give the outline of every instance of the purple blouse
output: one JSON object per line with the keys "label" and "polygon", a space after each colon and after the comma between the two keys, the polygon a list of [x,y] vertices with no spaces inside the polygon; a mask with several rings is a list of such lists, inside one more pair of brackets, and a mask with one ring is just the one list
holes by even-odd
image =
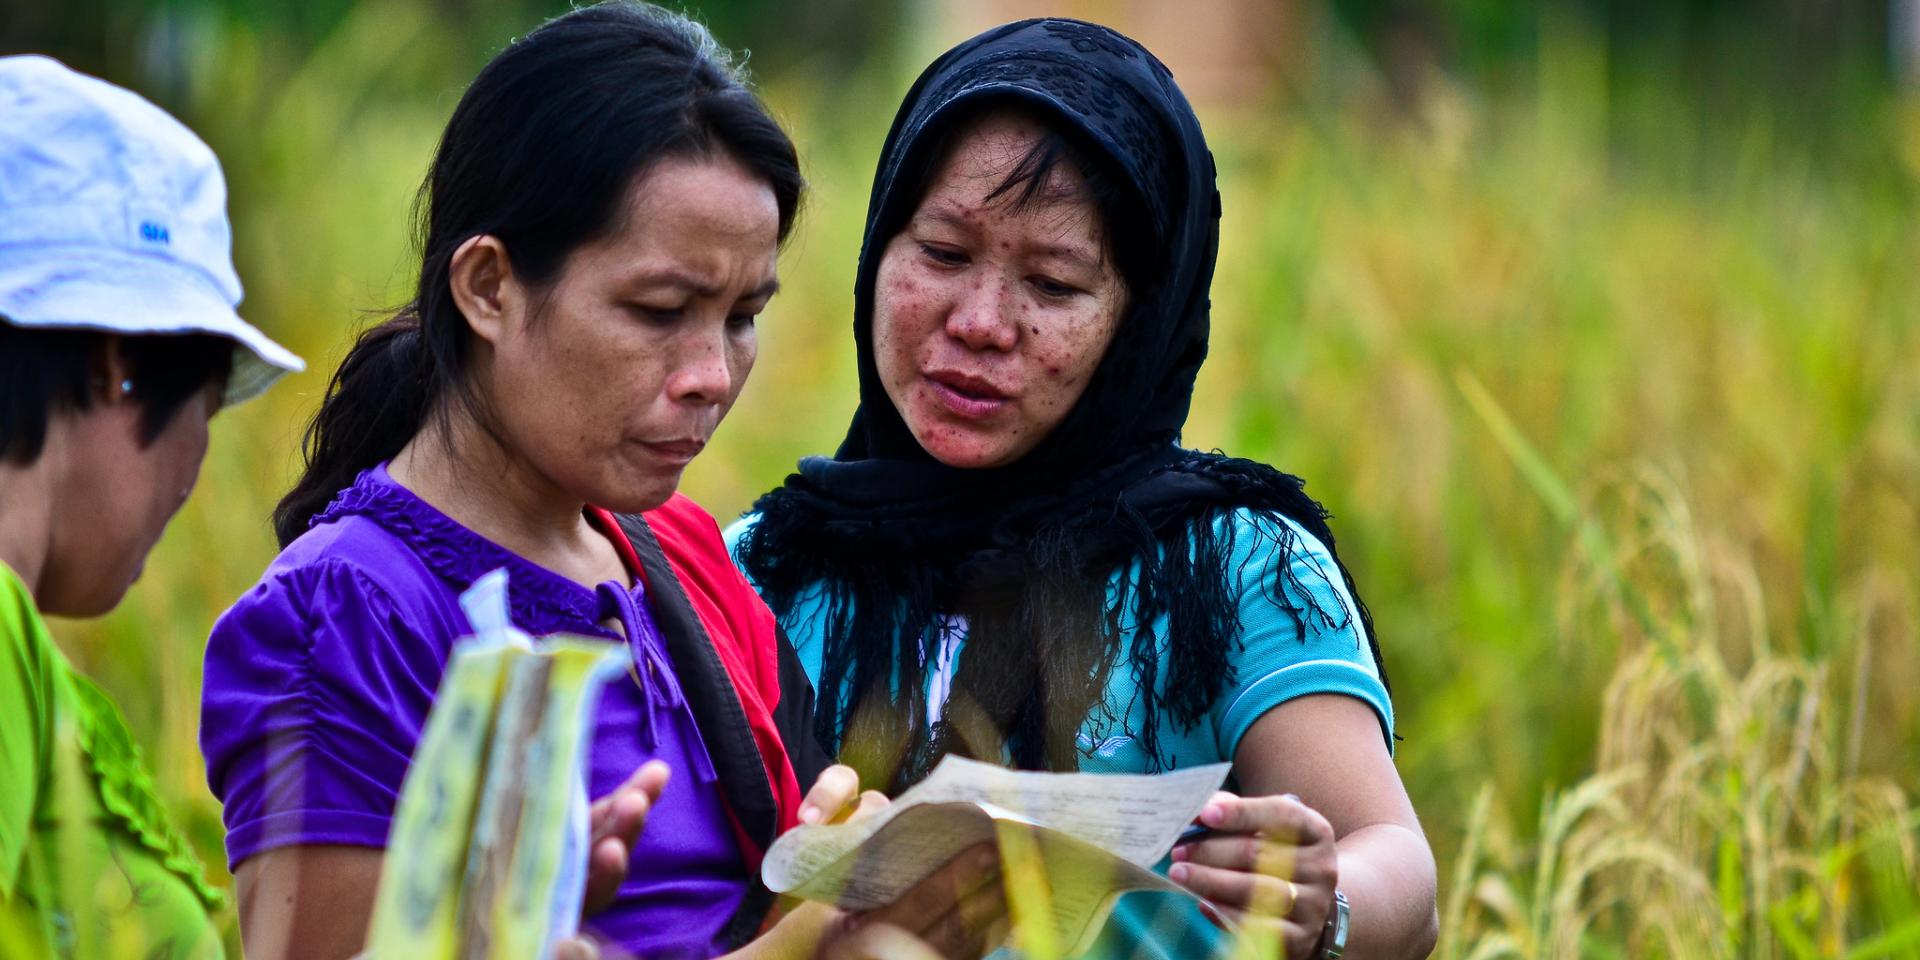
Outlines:
{"label": "purple blouse", "polygon": [[640,957],[712,956],[725,951],[724,929],[748,890],[745,868],[705,745],[653,622],[643,587],[609,582],[592,591],[510,552],[447,517],[393,480],[383,464],[364,472],[269,567],[260,581],[217,621],[206,654],[200,738],[210,787],[223,804],[230,866],[265,850],[301,843],[383,847],[407,765],[424,725],[453,641],[471,632],[456,599],[480,574],[508,567],[511,619],[535,637],[558,632],[622,640],[600,623],[617,618],[634,653],[635,672],[605,687],[588,756],[591,797],[603,797],[648,759],[666,760],[674,775],[649,816],[614,904],[588,920],[588,929]]}

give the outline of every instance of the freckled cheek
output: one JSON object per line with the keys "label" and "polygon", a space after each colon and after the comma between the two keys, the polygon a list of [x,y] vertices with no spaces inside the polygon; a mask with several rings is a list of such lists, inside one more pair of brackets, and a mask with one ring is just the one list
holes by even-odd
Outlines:
{"label": "freckled cheek", "polygon": [[729,403],[739,395],[751,373],[757,360],[757,342],[750,341],[730,349],[728,359],[730,379]]}
{"label": "freckled cheek", "polygon": [[898,378],[898,368],[902,365],[896,356],[895,337],[890,323],[876,322],[874,326],[872,348],[876,365],[882,382],[887,389],[892,390]]}
{"label": "freckled cheek", "polygon": [[[920,329],[925,300],[923,295],[916,293],[900,293],[898,285],[889,289],[874,318],[872,335],[874,354],[884,380],[897,382],[907,377],[920,359],[917,355],[927,339]],[[904,286],[918,288],[909,281]]]}
{"label": "freckled cheek", "polygon": [[624,404],[624,419],[630,422],[643,422],[654,416],[657,410],[671,407],[674,402],[669,395],[669,383],[670,371],[658,363],[633,364],[624,371],[610,376],[595,389],[603,404],[611,405],[610,398],[618,396]]}
{"label": "freckled cheek", "polygon": [[1037,326],[1030,326],[1027,355],[1032,366],[1042,371],[1050,381],[1060,381],[1070,377],[1074,366],[1071,346],[1058,336],[1043,336]]}
{"label": "freckled cheek", "polygon": [[1082,384],[1089,379],[1105,353],[1110,337],[1107,329],[1099,317],[1077,317],[1064,327],[1052,345],[1051,366],[1058,369],[1060,379],[1076,385]]}
{"label": "freckled cheek", "polygon": [[1098,363],[1099,357],[1086,355],[1097,346],[1074,334],[1080,331],[1056,329],[1047,331],[1048,335],[1033,339],[1026,354],[1029,365],[1038,378],[1028,396],[1025,406],[1027,415],[1017,429],[1010,430],[1006,435],[1011,443],[1023,442],[1033,431],[1051,428],[1078,400]]}
{"label": "freckled cheek", "polygon": [[584,390],[577,386],[564,386],[559,389],[539,389],[537,384],[551,381],[544,377],[536,377],[530,384],[502,383],[490,399],[490,405],[497,411],[514,439],[528,445],[539,445],[543,436],[563,438],[571,445],[590,432],[577,413],[591,408]]}
{"label": "freckled cheek", "polygon": [[927,277],[908,266],[882,272],[876,296],[876,317],[884,315],[895,339],[919,337],[938,329],[944,321],[943,305],[952,292],[941,286],[940,281]]}

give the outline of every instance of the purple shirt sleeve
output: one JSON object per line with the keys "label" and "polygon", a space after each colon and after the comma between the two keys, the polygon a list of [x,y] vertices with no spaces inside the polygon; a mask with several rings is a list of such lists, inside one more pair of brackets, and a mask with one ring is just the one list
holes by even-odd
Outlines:
{"label": "purple shirt sleeve", "polygon": [[305,564],[276,565],[216,623],[206,653],[200,738],[211,790],[224,805],[229,868],[264,850],[296,844],[342,844],[383,847],[403,777],[441,675],[447,638],[460,632],[440,623],[445,611],[405,609],[357,564],[338,557],[321,557]]}

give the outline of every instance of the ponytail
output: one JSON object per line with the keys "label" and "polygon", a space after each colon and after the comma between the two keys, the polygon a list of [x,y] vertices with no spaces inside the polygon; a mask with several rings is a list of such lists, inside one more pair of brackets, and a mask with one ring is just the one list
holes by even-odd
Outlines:
{"label": "ponytail", "polygon": [[306,470],[296,485],[280,500],[271,517],[277,539],[282,549],[307,529],[311,519],[363,471],[395,456],[420,429],[434,400],[444,390],[446,374],[423,346],[419,318],[410,309],[362,333],[331,379],[321,406],[308,426],[302,443]]}

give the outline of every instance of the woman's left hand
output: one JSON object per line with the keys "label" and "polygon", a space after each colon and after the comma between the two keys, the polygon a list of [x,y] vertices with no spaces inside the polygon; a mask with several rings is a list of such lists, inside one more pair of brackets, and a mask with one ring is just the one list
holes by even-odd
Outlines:
{"label": "woman's left hand", "polygon": [[858,771],[846,764],[835,764],[823,770],[805,796],[797,812],[797,817],[801,824],[838,823],[875,814],[890,803],[885,794],[875,790],[861,791]]}
{"label": "woman's left hand", "polygon": [[1309,957],[1319,940],[1333,904],[1338,877],[1338,853],[1334,830],[1327,819],[1292,795],[1245,797],[1220,791],[1201,812],[1199,822],[1215,831],[1212,836],[1175,847],[1169,877],[1208,901],[1212,910],[1248,930],[1266,929],[1284,945],[1284,956],[1300,960]]}

